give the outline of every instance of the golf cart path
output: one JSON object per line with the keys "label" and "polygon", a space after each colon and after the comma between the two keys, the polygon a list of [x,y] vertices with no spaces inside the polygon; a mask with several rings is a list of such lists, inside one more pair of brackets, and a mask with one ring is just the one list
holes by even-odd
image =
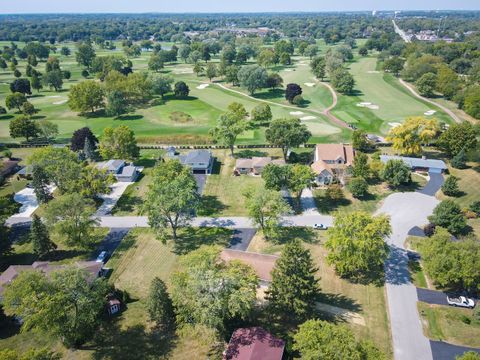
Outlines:
{"label": "golf cart path", "polygon": [[331,105],[329,106],[324,110],[323,109],[323,114],[328,117],[331,121],[342,127],[347,128],[349,128],[348,124],[331,113],[331,109],[332,111],[336,106],[338,101],[338,97],[337,94],[333,88],[330,84],[322,81],[317,80],[319,83],[326,87],[327,87],[331,94],[333,100]]}
{"label": "golf cart path", "polygon": [[460,123],[462,122],[454,112],[440,104],[439,104],[432,100],[422,96],[416,92],[414,88],[409,84],[404,81],[403,79],[399,79],[399,82],[406,88],[416,97],[435,106],[439,108],[452,118],[456,123]]}

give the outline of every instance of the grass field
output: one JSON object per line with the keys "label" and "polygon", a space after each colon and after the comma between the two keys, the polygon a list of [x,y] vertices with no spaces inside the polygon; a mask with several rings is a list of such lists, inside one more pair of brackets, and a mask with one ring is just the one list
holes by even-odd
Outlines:
{"label": "grass field", "polygon": [[456,308],[445,306],[434,305],[418,302],[418,307],[422,320],[424,332],[428,338],[445,341],[452,344],[475,347],[480,347],[480,322],[473,317],[473,310]]}
{"label": "grass field", "polygon": [[[350,70],[356,81],[354,96],[339,96],[338,103],[332,112],[334,114],[341,119],[357,126],[370,132],[386,134],[391,127],[388,123],[403,122],[407,117],[414,116],[424,116],[424,112],[432,109],[438,111],[434,116],[439,120],[449,123],[451,123],[451,119],[439,109],[425,103],[420,100],[415,98],[399,84],[398,80],[392,76],[376,70],[376,57],[363,57],[358,59],[350,64]],[[360,102],[369,102],[380,107],[375,110],[357,106]]]}

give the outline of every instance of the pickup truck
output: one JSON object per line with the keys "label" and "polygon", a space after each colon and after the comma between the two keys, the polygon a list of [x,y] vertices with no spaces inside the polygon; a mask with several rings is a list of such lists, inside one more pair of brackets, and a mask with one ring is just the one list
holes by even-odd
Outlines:
{"label": "pickup truck", "polygon": [[464,296],[455,297],[451,297],[447,296],[447,303],[452,306],[463,307],[468,308],[472,308],[476,305],[473,299],[468,298]]}

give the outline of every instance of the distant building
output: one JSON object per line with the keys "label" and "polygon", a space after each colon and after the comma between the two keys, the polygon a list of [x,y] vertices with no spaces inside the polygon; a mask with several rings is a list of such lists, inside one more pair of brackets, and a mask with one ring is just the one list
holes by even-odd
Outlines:
{"label": "distant building", "polygon": [[234,331],[227,348],[223,356],[223,360],[282,360],[285,345],[285,341],[275,337],[261,327],[251,327],[249,328],[240,328]]}
{"label": "distant building", "polygon": [[447,168],[447,167],[444,161],[435,159],[428,159],[425,157],[420,158],[406,157],[397,156],[381,155],[380,159],[383,163],[387,163],[390,160],[402,160],[411,170],[416,171],[425,171],[431,173],[443,173]]}
{"label": "distant building", "polygon": [[316,180],[317,184],[324,185],[332,183],[333,179],[337,179],[342,183],[344,183],[345,171],[348,167],[352,166],[355,155],[355,151],[351,145],[339,144],[317,144],[315,148],[314,157],[314,161],[311,166],[312,169],[316,175]]}

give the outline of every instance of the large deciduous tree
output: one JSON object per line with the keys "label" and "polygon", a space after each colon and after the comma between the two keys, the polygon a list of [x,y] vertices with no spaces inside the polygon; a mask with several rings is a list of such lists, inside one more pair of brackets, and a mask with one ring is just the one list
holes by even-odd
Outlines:
{"label": "large deciduous tree", "polygon": [[473,125],[465,121],[459,124],[453,124],[446,130],[441,134],[436,144],[440,149],[444,151],[450,156],[454,156],[463,150],[467,151],[473,149],[477,146],[477,132]]}
{"label": "large deciduous tree", "polygon": [[68,97],[69,97],[68,104],[70,109],[84,113],[90,111],[92,114],[97,109],[105,106],[104,99],[104,91],[101,85],[95,81],[91,80],[87,80],[75,85],[71,87]]}
{"label": "large deciduous tree", "polygon": [[310,131],[307,128],[299,119],[276,119],[271,122],[269,127],[265,133],[267,141],[271,144],[282,148],[282,152],[285,160],[287,160],[287,155],[289,148],[296,147],[307,142],[311,135]]}
{"label": "large deciduous tree", "polygon": [[411,117],[406,119],[404,123],[391,129],[388,134],[387,141],[391,141],[393,149],[405,155],[419,155],[422,151],[422,144],[428,144],[436,136],[439,129],[437,121],[434,119],[428,119],[424,117]]}
{"label": "large deciduous tree", "polygon": [[106,159],[111,159],[115,158],[120,159],[136,159],[139,155],[139,150],[134,132],[127,125],[122,125],[115,128],[105,128],[99,144],[99,151],[102,157]]}
{"label": "large deciduous tree", "polygon": [[253,269],[249,266],[237,261],[226,263],[220,259],[221,248],[204,246],[182,257],[180,261],[181,270],[172,275],[172,298],[177,314],[177,323],[184,324],[204,325],[221,332],[225,330],[226,322],[235,318],[240,319],[246,319],[251,312],[256,302],[256,293],[259,280]]}
{"label": "large deciduous tree", "polygon": [[260,66],[256,65],[245,65],[240,68],[237,75],[240,85],[248,90],[251,95],[253,95],[257,89],[265,88],[268,76],[268,75],[265,69]]}
{"label": "large deciduous tree", "polygon": [[13,94],[14,93],[18,92],[19,93],[31,95],[31,85],[29,80],[27,79],[15,79],[10,85],[10,90]]}
{"label": "large deciduous tree", "polygon": [[461,209],[459,205],[452,200],[442,200],[435,208],[432,215],[428,218],[434,225],[446,228],[451,234],[457,235],[465,232],[467,224],[466,223],[466,218]]}
{"label": "large deciduous tree", "polygon": [[86,66],[84,67],[90,68],[94,59],[96,56],[95,51],[90,43],[83,43],[79,45],[78,44],[76,55],[75,53],[77,63],[81,66]]}
{"label": "large deciduous tree", "polygon": [[228,111],[220,116],[215,127],[210,130],[210,134],[215,141],[229,147],[231,151],[231,157],[234,153],[234,145],[237,137],[247,129],[248,124],[246,117],[248,114],[242,105],[237,103],[233,103],[229,105],[229,111]]}
{"label": "large deciduous tree", "polygon": [[327,259],[330,264],[334,265],[336,271],[340,276],[354,278],[360,278],[364,277],[368,278],[370,274],[377,272],[381,269],[389,253],[388,248],[384,241],[385,237],[390,235],[391,229],[388,216],[373,216],[364,212],[354,212],[349,214],[340,213],[335,217],[333,226],[327,232],[328,238],[324,246],[329,250]]}
{"label": "large deciduous tree", "polygon": [[199,204],[200,198],[198,193],[197,184],[189,168],[182,166],[177,160],[172,160],[160,164],[153,170],[152,181],[146,196],[145,205],[150,225],[162,235],[164,230],[169,226],[172,231],[173,239],[177,241],[177,231],[179,227],[188,224]]}
{"label": "large deciduous tree", "polygon": [[86,139],[88,138],[92,144],[96,146],[98,142],[98,140],[96,136],[92,133],[91,129],[87,127],[84,127],[79,129],[74,132],[70,141],[71,145],[70,147],[72,151],[78,152],[84,149]]}
{"label": "large deciduous tree", "polygon": [[259,124],[265,124],[271,121],[272,117],[271,107],[267,104],[263,103],[256,106],[252,109],[251,114],[251,119],[254,123]]}
{"label": "large deciduous tree", "polygon": [[27,102],[27,98],[26,97],[23,93],[18,92],[11,94],[7,95],[6,99],[5,100],[6,107],[10,110],[16,108],[17,108],[19,112],[21,112],[21,108],[23,104]]}
{"label": "large deciduous tree", "polygon": [[331,75],[331,84],[336,90],[342,94],[352,94],[355,85],[355,81],[353,77],[347,69],[341,68],[335,70]]}
{"label": "large deciduous tree", "polygon": [[408,184],[411,180],[411,172],[409,167],[401,160],[393,159],[389,159],[381,171],[381,178],[388,183],[388,185],[393,187],[397,187],[404,184]]}
{"label": "large deciduous tree", "polygon": [[319,280],[315,275],[318,269],[314,265],[312,257],[309,250],[304,248],[299,240],[295,239],[286,244],[272,271],[272,281],[269,288],[266,293],[266,298],[269,302],[269,306],[275,315],[297,321],[308,318],[313,312],[320,291]]}
{"label": "large deciduous tree", "polygon": [[290,103],[293,103],[294,98],[297,96],[302,94],[302,89],[298,84],[292,83],[288,83],[285,92],[285,96],[286,100]]}
{"label": "large deciduous tree", "polygon": [[13,138],[24,137],[28,142],[31,137],[37,137],[40,132],[40,130],[37,124],[34,120],[24,116],[20,116],[12,120],[11,120],[9,125],[10,135]]}

